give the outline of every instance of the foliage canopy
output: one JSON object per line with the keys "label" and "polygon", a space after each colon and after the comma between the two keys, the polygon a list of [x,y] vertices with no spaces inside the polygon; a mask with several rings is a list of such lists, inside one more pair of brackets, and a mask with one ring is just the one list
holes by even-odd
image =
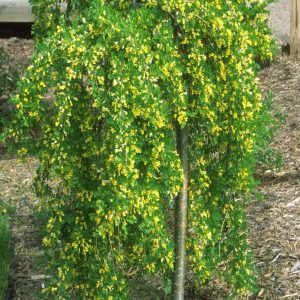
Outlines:
{"label": "foliage canopy", "polygon": [[258,137],[255,135],[262,105],[261,94],[258,87],[256,58],[266,59],[271,55],[269,31],[266,24],[266,1],[171,0],[119,1],[70,1],[67,11],[61,11],[56,1],[32,0],[37,17],[35,32],[38,43],[33,62],[19,86],[19,94],[12,99],[17,109],[14,121],[5,134],[18,143],[20,155],[35,154],[40,162],[35,184],[36,192],[44,198],[43,207],[50,212],[44,243],[51,257],[49,266],[55,276],[46,292],[56,299],[126,299],[128,271],[133,267],[137,274],[158,273],[168,281],[173,268],[172,215],[175,198],[180,189],[182,180],[182,167],[176,147],[175,125],[188,126],[190,134],[189,152],[190,158],[187,257],[196,282],[203,283],[216,274],[222,275],[231,287],[232,295],[249,291],[254,286],[246,235],[246,226],[242,200],[253,187],[252,170],[255,162],[253,148]]}

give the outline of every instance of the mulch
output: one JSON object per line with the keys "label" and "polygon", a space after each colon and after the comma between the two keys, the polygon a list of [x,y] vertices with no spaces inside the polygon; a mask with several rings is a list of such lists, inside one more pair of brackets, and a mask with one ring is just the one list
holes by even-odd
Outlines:
{"label": "mulch", "polygon": [[285,121],[279,126],[274,142],[271,146],[275,149],[279,150],[283,157],[284,165],[281,171],[271,170],[264,170],[259,176],[262,182],[258,190],[265,196],[263,201],[254,200],[248,208],[248,217],[250,228],[249,240],[254,253],[255,262],[260,275],[260,291],[257,299],[287,299],[300,300],[300,294],[300,61],[293,60],[287,57],[278,57],[269,67],[262,70],[260,74],[261,86],[264,92],[272,92],[274,99],[273,108],[280,111],[284,115]]}

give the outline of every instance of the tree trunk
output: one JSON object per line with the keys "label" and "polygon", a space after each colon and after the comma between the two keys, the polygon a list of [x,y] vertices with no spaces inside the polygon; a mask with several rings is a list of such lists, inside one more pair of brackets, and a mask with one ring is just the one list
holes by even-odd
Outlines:
{"label": "tree trunk", "polygon": [[181,129],[178,124],[177,133],[177,149],[180,156],[181,161],[183,170],[183,181],[181,190],[175,201],[175,223],[174,227],[175,243],[175,247],[174,251],[175,255],[175,265],[173,277],[172,290],[172,300],[184,300],[185,272],[185,242],[187,222],[187,211],[188,189],[188,138],[189,134],[187,126]]}

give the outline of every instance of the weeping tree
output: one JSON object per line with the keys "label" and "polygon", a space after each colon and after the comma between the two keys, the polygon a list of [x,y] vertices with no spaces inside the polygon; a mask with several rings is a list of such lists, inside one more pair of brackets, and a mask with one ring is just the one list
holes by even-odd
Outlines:
{"label": "weeping tree", "polygon": [[18,149],[20,156],[35,155],[40,162],[35,181],[35,191],[42,201],[40,206],[50,214],[43,243],[49,256],[49,271],[53,276],[44,294],[54,299],[128,299],[128,279],[133,271],[137,277],[157,273],[167,287],[172,280],[172,299],[184,299],[185,262],[198,289],[212,278],[218,277],[227,283],[230,297],[245,295],[253,290],[254,280],[249,249],[246,239],[246,223],[244,211],[244,201],[253,186],[252,172],[255,161],[255,146],[258,141],[262,102],[258,86],[256,58],[263,60],[270,57],[270,39],[266,21],[267,1],[169,0],[118,1],[110,0],[69,1],[66,10],[62,10],[58,2],[51,0],[31,0],[36,18],[34,30],[37,45],[33,60],[19,86],[19,94],[11,99],[16,108],[14,121],[4,134]]}

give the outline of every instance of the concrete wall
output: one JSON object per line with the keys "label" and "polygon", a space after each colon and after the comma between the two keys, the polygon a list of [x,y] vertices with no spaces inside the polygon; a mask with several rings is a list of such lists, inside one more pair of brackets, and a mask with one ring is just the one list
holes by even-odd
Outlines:
{"label": "concrete wall", "polygon": [[[287,42],[289,38],[290,32],[290,15],[291,13],[290,0],[280,0],[275,3],[270,5],[269,9],[270,11],[269,24],[273,30],[273,34],[281,41]],[[31,13],[31,8],[27,0],[0,0],[0,22],[33,22],[33,17]]]}
{"label": "concrete wall", "polygon": [[33,21],[33,17],[31,11],[31,7],[28,2],[27,0],[0,0],[0,22],[31,22]]}
{"label": "concrete wall", "polygon": [[291,0],[280,0],[270,5],[269,9],[270,11],[269,24],[273,31],[273,34],[278,40],[281,44],[286,44],[284,43],[290,42],[290,33],[291,11]]}

